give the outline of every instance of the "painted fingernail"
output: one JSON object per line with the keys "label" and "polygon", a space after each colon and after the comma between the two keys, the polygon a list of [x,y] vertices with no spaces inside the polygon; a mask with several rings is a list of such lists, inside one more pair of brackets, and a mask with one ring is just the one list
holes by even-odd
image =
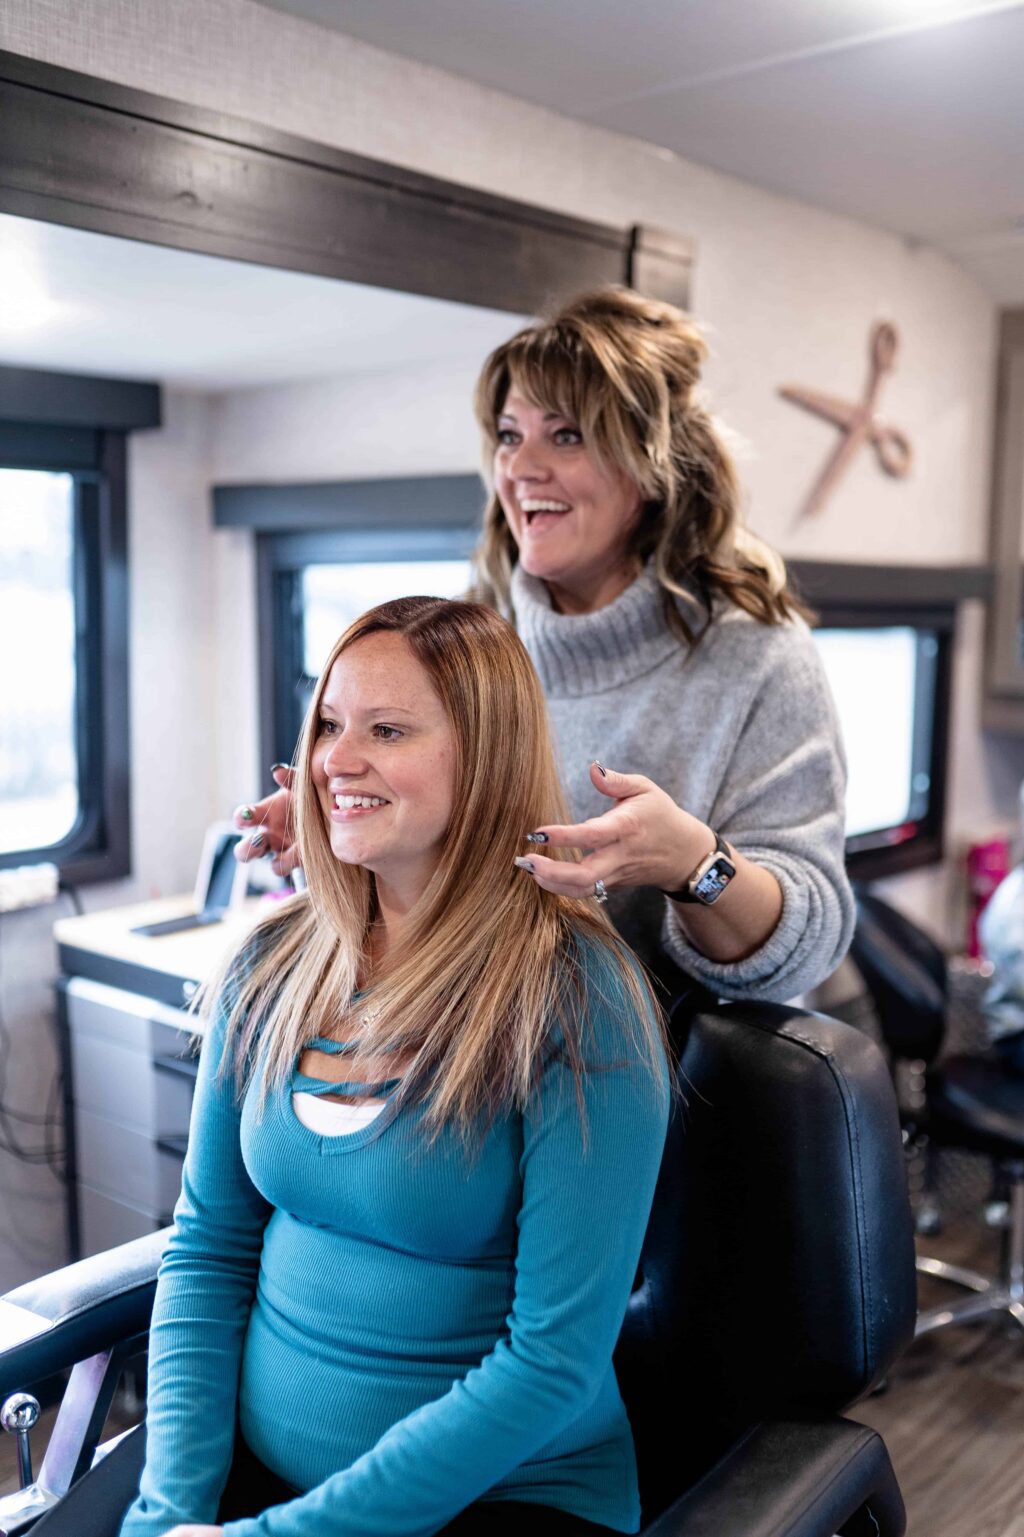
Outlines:
{"label": "painted fingernail", "polygon": [[236,809],[235,815],[240,821],[248,822],[253,820],[254,814],[252,807],[248,806],[242,806]]}
{"label": "painted fingernail", "polygon": [[256,849],[261,848],[266,841],[266,834],[260,830],[252,836],[250,840],[250,845],[252,849]]}
{"label": "painted fingernail", "polygon": [[538,831],[536,832],[531,832],[526,835],[526,841],[538,844],[547,844],[549,841],[549,836],[543,832]]}
{"label": "painted fingernail", "polygon": [[280,762],[272,764],[271,773],[281,770],[287,770],[289,766],[287,763]]}
{"label": "painted fingernail", "polygon": [[530,859],[523,857],[515,857],[514,864],[518,867],[527,871],[533,873],[535,869],[534,862]]}
{"label": "painted fingernail", "polygon": [[607,777],[607,771],[599,760],[594,759],[594,763],[603,777]]}

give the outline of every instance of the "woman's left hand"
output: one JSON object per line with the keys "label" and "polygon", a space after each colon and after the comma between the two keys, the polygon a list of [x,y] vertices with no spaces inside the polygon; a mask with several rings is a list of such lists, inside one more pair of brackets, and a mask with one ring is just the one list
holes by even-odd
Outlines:
{"label": "woman's left hand", "polygon": [[592,850],[578,863],[548,859],[532,849],[528,857],[534,880],[547,891],[578,898],[592,897],[597,879],[603,880],[608,891],[623,887],[654,886],[673,891],[681,887],[701,860],[714,849],[714,836],[704,824],[677,805],[667,793],[646,776],[605,771],[596,761],[590,768],[591,782],[614,803],[601,815],[579,824],[546,826],[532,831],[545,833],[547,848],[578,848]]}

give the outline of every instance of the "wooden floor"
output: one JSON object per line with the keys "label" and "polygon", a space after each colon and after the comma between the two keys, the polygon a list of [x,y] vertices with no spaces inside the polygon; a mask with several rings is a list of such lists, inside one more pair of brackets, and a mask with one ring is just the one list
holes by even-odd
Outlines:
{"label": "wooden floor", "polygon": [[[1024,1537],[1024,1331],[1009,1332],[998,1321],[941,1331],[913,1343],[893,1373],[885,1391],[850,1410],[850,1417],[876,1427],[887,1443],[908,1507],[908,1537]],[[921,1251],[991,1273],[997,1267],[998,1236],[969,1217],[958,1216],[946,1234],[918,1242]],[[0,1434],[0,1493],[17,1487],[13,1438]],[[923,1279],[919,1298],[924,1307],[962,1293]],[[54,1413],[46,1410],[33,1437],[34,1466],[38,1469]],[[135,1422],[139,1415],[114,1413],[108,1435]]]}
{"label": "wooden floor", "polygon": [[[848,1416],[877,1428],[888,1447],[908,1510],[908,1537],[1024,1537],[1024,1329],[995,1320],[941,1330],[915,1341],[895,1368],[885,1391],[858,1405]],[[918,1251],[991,1274],[998,1269],[998,1235],[973,1221],[959,1217],[949,1233],[918,1241]],[[920,1277],[919,1306],[928,1307],[967,1295],[961,1290]]]}

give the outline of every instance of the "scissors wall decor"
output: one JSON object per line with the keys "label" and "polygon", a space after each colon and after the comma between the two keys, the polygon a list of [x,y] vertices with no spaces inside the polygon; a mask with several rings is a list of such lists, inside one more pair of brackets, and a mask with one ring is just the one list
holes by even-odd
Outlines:
{"label": "scissors wall decor", "polygon": [[872,327],[870,342],[870,369],[866,393],[860,403],[852,404],[829,395],[797,386],[782,386],[778,392],[785,398],[810,410],[841,428],[843,436],[827,461],[801,509],[800,517],[812,516],[820,511],[845,471],[865,442],[873,446],[882,469],[892,477],[903,478],[910,472],[913,455],[912,446],[906,435],[897,428],[881,423],[873,412],[883,376],[893,370],[898,346],[898,334],[894,325],[883,320]]}

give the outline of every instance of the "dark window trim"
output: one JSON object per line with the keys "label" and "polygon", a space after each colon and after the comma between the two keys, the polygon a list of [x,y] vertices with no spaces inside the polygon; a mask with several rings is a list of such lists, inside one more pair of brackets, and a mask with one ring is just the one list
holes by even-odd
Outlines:
{"label": "dark window trim", "polygon": [[[57,845],[0,853],[0,869],[44,861],[57,864],[63,881],[77,884],[118,878],[130,874],[130,789],[129,766],[126,445],[124,432],[106,430],[93,434],[94,456],[91,468],[79,462],[56,463],[60,437],[48,428],[22,427],[4,435],[3,467],[65,471],[74,475],[76,659],[76,736],[79,760],[80,817],[69,834]],[[81,460],[85,443],[80,434],[73,439]],[[20,434],[24,452],[13,452]]]}
{"label": "dark window trim", "polygon": [[1021,565],[1024,469],[1024,309],[1002,310],[999,319],[999,346],[997,364],[991,490],[990,551],[997,574],[993,601],[987,617],[984,724],[994,729],[1020,732],[1024,723],[1024,574]]}
{"label": "dark window trim", "polygon": [[364,157],[269,127],[0,51],[0,117],[4,122],[4,152],[0,169],[0,211],[160,244],[528,315],[584,289],[605,282],[630,282],[652,296],[687,305],[694,248],[687,238],[654,228],[622,229],[576,218]]}
{"label": "dark window trim", "polygon": [[95,431],[105,429],[123,431],[160,426],[161,420],[160,386],[156,384],[4,365],[0,367],[0,420],[10,423],[47,424],[49,429],[83,428]]}
{"label": "dark window trim", "polygon": [[480,518],[486,495],[480,475],[474,473],[292,484],[216,486],[212,489],[215,527],[245,527],[261,533],[291,530],[339,530],[347,528],[468,526]]}
{"label": "dark window trim", "polygon": [[57,863],[62,879],[74,885],[116,879],[130,874],[130,784],[126,434],[132,430],[161,425],[161,392],[155,383],[0,366],[0,465],[68,473],[75,479],[76,737],[82,810],[73,830],[57,845],[0,854],[0,868],[42,861]]}
{"label": "dark window trim", "polygon": [[994,590],[994,573],[991,565],[953,566],[912,566],[809,561],[797,559],[786,562],[797,592],[812,609],[824,606],[853,605],[864,611],[879,606],[905,609],[909,607],[943,605],[971,599],[989,602]]}

